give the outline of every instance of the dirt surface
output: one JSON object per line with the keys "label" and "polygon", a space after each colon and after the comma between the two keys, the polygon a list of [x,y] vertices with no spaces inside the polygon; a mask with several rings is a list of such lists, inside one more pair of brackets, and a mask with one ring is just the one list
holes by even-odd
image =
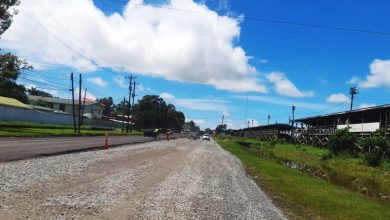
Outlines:
{"label": "dirt surface", "polygon": [[285,219],[281,213],[246,174],[240,162],[229,153],[220,148],[214,141],[208,141],[179,139],[174,141],[162,141],[121,147],[113,149],[70,154],[10,162],[0,164],[0,219],[159,219]]}

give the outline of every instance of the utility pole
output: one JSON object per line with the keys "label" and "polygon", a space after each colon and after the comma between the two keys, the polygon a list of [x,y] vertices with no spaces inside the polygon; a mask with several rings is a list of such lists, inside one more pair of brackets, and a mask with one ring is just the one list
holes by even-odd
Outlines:
{"label": "utility pole", "polygon": [[83,101],[82,110],[81,116],[82,116],[81,124],[83,124],[83,117],[85,105],[86,99],[87,88],[85,88],[84,97]]}
{"label": "utility pole", "polygon": [[350,111],[350,113],[348,114],[347,125],[348,129],[349,127],[351,115],[352,109],[353,111],[353,105],[354,97],[357,93],[358,95],[358,88],[354,87],[351,87],[350,90],[349,94],[351,95]]}
{"label": "utility pole", "polygon": [[122,109],[122,134],[124,131],[124,124],[125,120],[124,115],[125,117],[125,112],[126,100],[124,96],[123,100]]}
{"label": "utility pole", "polygon": [[294,106],[292,106],[292,125],[294,128],[295,118],[295,113],[296,107]]}
{"label": "utility pole", "polygon": [[[135,95],[136,83],[134,79],[133,85],[132,100],[132,108],[134,108],[134,103]],[[131,118],[133,122],[134,125],[134,119],[133,121],[134,117],[134,113],[132,109],[131,114]],[[133,130],[133,126],[131,124],[130,129],[131,132]]]}
{"label": "utility pole", "polygon": [[353,106],[354,97],[357,93],[358,95],[358,88],[354,87],[351,87],[350,90],[349,94],[351,95],[350,112],[351,110],[352,112]]}
{"label": "utility pole", "polygon": [[[245,124],[247,119],[248,105],[248,97],[247,95],[246,104],[245,117]],[[249,128],[249,124],[248,122],[248,126]],[[244,124],[244,126],[245,126],[245,125]]]}
{"label": "utility pole", "polygon": [[222,125],[224,125],[224,115],[222,115]]}
{"label": "utility pole", "polygon": [[271,117],[272,116],[268,115],[268,126],[271,118]]}
{"label": "utility pole", "polygon": [[254,120],[252,118],[252,128],[253,126]]}
{"label": "utility pole", "polygon": [[128,105],[128,112],[127,116],[128,116],[127,120],[126,133],[128,133],[129,129],[130,119],[131,103],[131,99],[132,87],[132,83],[133,77],[131,74],[130,77],[127,76],[124,78],[129,79],[129,90]]}
{"label": "utility pole", "polygon": [[76,125],[75,110],[74,92],[74,86],[73,73],[71,73],[71,89],[70,89],[72,93],[72,109],[73,119],[74,131],[76,134]]}
{"label": "utility pole", "polygon": [[249,128],[250,121],[248,119],[247,123],[247,125],[248,123],[247,128]]}
{"label": "utility pole", "polygon": [[79,74],[79,98],[78,117],[79,115],[78,120],[78,133],[80,133],[81,123],[81,117],[82,119],[81,110],[81,92],[82,80],[82,76],[83,75]]}

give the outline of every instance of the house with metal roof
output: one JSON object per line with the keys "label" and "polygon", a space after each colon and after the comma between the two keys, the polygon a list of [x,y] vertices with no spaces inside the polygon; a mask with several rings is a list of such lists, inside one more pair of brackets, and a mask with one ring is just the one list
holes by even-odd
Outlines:
{"label": "house with metal roof", "polygon": [[19,108],[27,109],[31,109],[31,107],[13,98],[6,97],[0,96],[0,105],[12,107]]}
{"label": "house with metal roof", "polygon": [[349,131],[360,136],[369,136],[379,129],[384,129],[387,136],[390,132],[389,128],[390,122],[390,104],[358,109],[350,111],[345,111],[328,114],[309,117],[297,119],[295,120],[296,126],[293,133],[295,138],[298,143],[313,144],[324,146],[328,139],[328,137],[338,129],[349,128]]}
{"label": "house with metal roof", "polygon": [[[47,108],[50,108],[56,111],[65,112],[71,114],[73,114],[72,100],[70,99],[66,99],[51,97],[44,97],[40,96],[28,95],[29,100],[33,100],[35,101],[42,100],[46,102],[47,104]],[[83,115],[84,117],[91,118],[95,118],[99,119],[102,117],[103,111],[104,106],[102,104],[95,101],[94,100],[86,99],[85,101],[85,105],[83,105],[83,101],[82,103],[82,107],[84,106]],[[77,114],[79,107],[79,101],[75,99],[75,110],[76,114]]]}
{"label": "house with metal roof", "polygon": [[292,126],[288,124],[273,124],[269,125],[264,125],[252,127],[236,130],[235,133],[237,136],[241,136],[263,140],[271,140],[277,138],[278,138],[290,139],[291,132],[292,130]]}

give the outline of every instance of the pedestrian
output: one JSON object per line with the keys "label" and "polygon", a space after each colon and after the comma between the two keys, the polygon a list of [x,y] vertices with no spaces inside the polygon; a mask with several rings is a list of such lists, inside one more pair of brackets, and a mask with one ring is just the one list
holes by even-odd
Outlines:
{"label": "pedestrian", "polygon": [[158,137],[159,140],[159,132],[160,132],[158,128],[156,128],[154,132],[154,137],[156,141]]}

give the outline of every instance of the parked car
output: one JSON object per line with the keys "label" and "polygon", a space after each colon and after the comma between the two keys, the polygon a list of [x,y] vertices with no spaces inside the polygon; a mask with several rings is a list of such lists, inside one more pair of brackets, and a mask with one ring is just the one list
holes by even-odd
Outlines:
{"label": "parked car", "polygon": [[156,136],[155,131],[154,129],[144,129],[144,136],[147,137],[155,137]]}
{"label": "parked car", "polygon": [[205,134],[202,136],[202,140],[206,140],[210,141],[210,135],[209,134]]}
{"label": "parked car", "polygon": [[199,137],[194,133],[190,133],[189,135],[188,133],[188,139],[192,139],[195,140]]}

